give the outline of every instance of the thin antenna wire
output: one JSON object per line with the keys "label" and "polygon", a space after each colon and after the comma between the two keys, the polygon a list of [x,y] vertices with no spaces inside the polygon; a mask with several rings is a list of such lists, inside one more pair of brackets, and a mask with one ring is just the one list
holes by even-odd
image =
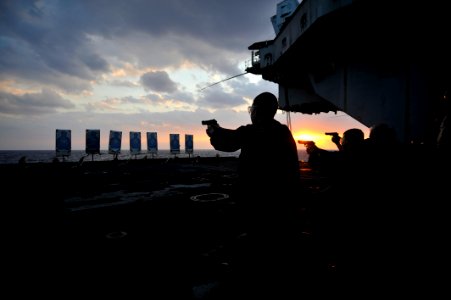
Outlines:
{"label": "thin antenna wire", "polygon": [[233,76],[222,80],[209,85],[205,87],[200,89],[199,91],[201,91],[205,89],[215,85],[223,82],[234,78],[240,76],[247,74],[249,72],[246,72],[236,75]]}

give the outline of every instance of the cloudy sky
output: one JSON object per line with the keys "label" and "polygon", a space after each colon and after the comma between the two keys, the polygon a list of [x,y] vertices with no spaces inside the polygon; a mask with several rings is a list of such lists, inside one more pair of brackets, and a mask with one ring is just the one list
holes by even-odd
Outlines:
{"label": "cloudy sky", "polygon": [[[243,73],[251,55],[247,47],[255,42],[274,38],[275,34],[269,18],[275,14],[278,0],[234,0],[222,1],[200,0],[73,0],[29,0],[0,0],[0,150],[51,150],[55,148],[55,129],[72,129],[72,149],[85,149],[85,129],[101,129],[101,149],[106,149],[109,130],[120,130],[126,138],[129,131],[158,132],[160,149],[168,149],[169,133],[194,134],[194,149],[212,149],[200,120],[216,118],[223,127],[234,128],[250,122],[247,107],[258,93],[265,91],[278,93],[277,84],[262,80],[260,76],[248,74],[205,88],[211,84],[234,75]],[[343,113],[313,115],[291,114],[293,134],[297,138],[324,139],[324,131],[342,131],[351,127],[366,128]],[[285,123],[286,115],[279,111],[277,119]],[[122,148],[128,150],[128,140],[122,140]]]}

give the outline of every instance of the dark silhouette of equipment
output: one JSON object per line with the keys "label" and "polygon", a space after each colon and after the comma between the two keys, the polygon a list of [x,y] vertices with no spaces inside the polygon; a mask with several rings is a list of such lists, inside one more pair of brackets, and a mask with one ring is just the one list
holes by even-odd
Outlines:
{"label": "dark silhouette of equipment", "polygon": [[214,125],[218,125],[217,121],[215,119],[212,119],[208,120],[204,120],[202,121],[202,125],[208,125],[206,126]]}
{"label": "dark silhouette of equipment", "polygon": [[339,133],[337,132],[325,132],[325,135],[329,135],[335,137],[339,137]]}

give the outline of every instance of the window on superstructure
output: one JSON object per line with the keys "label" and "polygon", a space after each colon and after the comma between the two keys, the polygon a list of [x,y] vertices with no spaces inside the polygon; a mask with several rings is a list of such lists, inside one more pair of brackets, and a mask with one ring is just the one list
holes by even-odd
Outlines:
{"label": "window on superstructure", "polygon": [[253,51],[252,54],[252,65],[258,65],[260,62],[260,52],[258,49],[257,51]]}
{"label": "window on superstructure", "polygon": [[272,64],[272,54],[268,53],[269,54],[266,54],[264,58],[265,64],[265,66],[268,66]]}

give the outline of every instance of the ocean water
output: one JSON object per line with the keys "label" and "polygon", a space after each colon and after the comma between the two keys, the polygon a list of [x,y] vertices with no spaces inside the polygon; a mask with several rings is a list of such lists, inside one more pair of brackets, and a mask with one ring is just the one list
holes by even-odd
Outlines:
{"label": "ocean water", "polygon": [[[24,157],[27,163],[45,163],[52,162],[56,155],[55,150],[0,150],[0,164],[13,164],[18,163],[21,158]],[[104,161],[113,160],[114,156],[106,151],[101,151],[101,153],[96,155],[87,155],[85,150],[72,150],[70,156],[62,157],[57,158],[61,161],[78,162],[82,157],[86,161]],[[205,149],[194,150],[194,153],[190,155],[182,152],[176,156],[182,158],[194,157],[198,156],[203,157],[213,157],[217,156],[224,157],[238,157],[241,151],[231,152],[223,152],[215,150]],[[175,155],[171,154],[169,150],[160,150],[155,154],[148,153],[143,151],[141,154],[135,155],[131,155],[129,151],[125,150],[118,155],[118,159],[121,160],[150,158],[173,158]],[[303,148],[298,150],[299,161],[307,161],[308,155]],[[271,154],[269,150],[268,155]]]}

